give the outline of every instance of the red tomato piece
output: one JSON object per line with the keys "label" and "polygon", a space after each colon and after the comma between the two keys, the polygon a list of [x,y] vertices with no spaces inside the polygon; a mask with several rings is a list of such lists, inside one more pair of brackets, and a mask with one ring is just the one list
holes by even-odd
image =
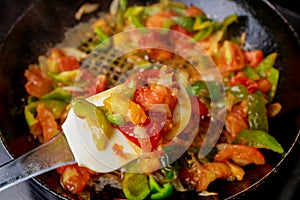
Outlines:
{"label": "red tomato piece", "polygon": [[153,15],[148,18],[146,22],[146,27],[154,27],[163,28],[164,26],[164,20],[172,17],[177,15],[177,14],[171,11],[162,11],[164,12],[160,12]]}
{"label": "red tomato piece", "polygon": [[143,49],[147,49],[145,51],[147,52],[150,59],[153,60],[158,61],[162,61],[170,59],[173,57],[173,53],[170,50],[173,48],[167,42],[168,40],[167,35],[162,35],[161,33],[153,31],[151,31],[151,32],[142,36],[138,43],[139,47]]}
{"label": "red tomato piece", "polygon": [[248,127],[248,125],[244,118],[238,113],[236,112],[228,112],[226,116],[225,123],[226,130],[228,131],[231,137],[232,142],[233,141],[241,130],[249,128]]}
{"label": "red tomato piece", "polygon": [[25,70],[25,72],[24,74],[27,79],[27,83],[25,85],[26,91],[27,91],[29,95],[34,96],[39,98],[51,91],[53,88],[52,82],[53,83],[52,79],[45,74],[39,67],[34,65],[30,65],[29,68],[30,69]]}
{"label": "red tomato piece", "polygon": [[232,175],[231,169],[230,168],[227,164],[220,162],[212,162],[210,163],[201,164],[199,163],[195,164],[190,168],[183,168],[179,174],[178,177],[181,182],[190,186],[193,185],[198,192],[207,190],[207,186],[208,187],[210,183],[219,178],[226,178]]}
{"label": "red tomato piece", "polygon": [[37,107],[37,117],[36,117],[40,124],[42,128],[43,136],[43,141],[45,142],[49,140],[58,133],[58,125],[53,114],[44,104],[40,103]]}
{"label": "red tomato piece", "polygon": [[[179,25],[175,25],[171,27],[171,31],[172,30],[185,34],[185,35],[190,36],[191,34],[189,31],[182,26]],[[172,38],[171,41],[176,41],[176,38]]]}
{"label": "red tomato piece", "polygon": [[208,109],[207,107],[199,98],[195,97],[189,97],[191,98],[191,102],[198,103],[197,105],[193,104],[192,105],[192,111],[193,115],[198,115],[196,116],[204,117],[208,115]]}
{"label": "red tomato piece", "polygon": [[217,65],[223,74],[226,73],[230,72],[234,72],[241,69],[245,66],[245,62],[244,55],[241,49],[236,43],[228,41],[226,41],[222,44],[224,45],[220,48],[219,55],[215,57],[215,61]]}
{"label": "red tomato piece", "polygon": [[262,153],[257,149],[253,147],[244,145],[240,145],[236,144],[237,145],[229,144],[224,144],[224,146],[215,156],[215,161],[225,161],[231,159],[236,163],[242,166],[247,165],[252,163],[258,165],[266,164],[265,163],[265,159]]}
{"label": "red tomato piece", "polygon": [[263,78],[262,78],[257,81],[256,82],[258,85],[258,89],[264,93],[266,93],[271,89],[272,85],[267,79]]}
{"label": "red tomato piece", "polygon": [[247,89],[249,93],[253,93],[255,91],[259,89],[258,84],[254,81],[248,78],[244,72],[240,71],[236,74],[236,75],[229,80],[230,85],[233,86],[239,84],[240,84],[244,85]]}
{"label": "red tomato piece", "polygon": [[264,55],[262,50],[251,50],[253,51],[248,51],[244,52],[245,59],[247,63],[250,63],[248,64],[252,67],[256,67],[264,58]]}
{"label": "red tomato piece", "polygon": [[146,86],[142,86],[136,90],[133,99],[133,101],[139,104],[145,111],[149,111],[150,110],[152,105],[157,104],[166,104],[168,105],[171,112],[173,112],[174,109],[177,103],[177,97],[173,95],[169,88],[167,88],[163,86],[155,84],[151,84],[151,86],[150,87]]}
{"label": "red tomato piece", "polygon": [[82,167],[80,167],[76,164],[72,165],[69,165],[62,168],[57,171],[61,173],[60,181],[63,187],[69,191],[74,194],[77,194],[81,192],[85,187],[90,179],[90,175],[88,170],[86,168]]}
{"label": "red tomato piece", "polygon": [[61,56],[63,57],[59,57],[57,61],[58,63],[59,69],[61,72],[66,71],[68,71],[78,69],[80,68],[80,65],[76,58],[72,56]]}
{"label": "red tomato piece", "polygon": [[[146,130],[149,136],[150,141],[151,145],[151,151],[155,150],[158,146],[161,139],[162,134],[161,134],[163,129],[161,125],[161,122],[153,122],[150,124],[146,124],[148,125]],[[128,124],[117,126],[117,128],[123,133],[126,138],[138,146],[141,147],[141,145],[139,139],[134,133],[134,128],[135,126],[131,123],[126,123]]]}
{"label": "red tomato piece", "polygon": [[105,90],[106,88],[107,83],[107,79],[105,75],[101,75],[97,77],[96,89],[96,93],[99,93]]}
{"label": "red tomato piece", "polygon": [[200,8],[193,5],[189,6],[186,10],[185,9],[184,16],[190,17],[194,17],[201,16],[205,15],[205,14]]}

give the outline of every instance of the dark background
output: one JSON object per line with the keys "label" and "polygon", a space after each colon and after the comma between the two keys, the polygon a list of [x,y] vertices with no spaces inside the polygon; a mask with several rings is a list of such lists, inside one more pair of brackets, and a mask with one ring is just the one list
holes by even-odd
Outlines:
{"label": "dark background", "polygon": [[[294,200],[300,199],[300,149],[298,143],[298,148],[296,148],[287,165],[283,166],[290,173],[278,176],[269,184],[260,189],[258,192],[249,197],[249,199],[263,199]],[[0,193],[0,200],[33,200],[46,199],[57,200],[59,198],[39,186],[34,180],[29,180],[20,184],[19,184]],[[0,47],[6,36],[10,32],[11,28],[22,14],[22,12],[35,0],[0,0]],[[294,0],[270,0],[274,5],[278,9],[294,28],[296,32],[300,35],[300,7],[296,5],[298,1]],[[0,140],[0,165],[12,159],[8,155]]]}

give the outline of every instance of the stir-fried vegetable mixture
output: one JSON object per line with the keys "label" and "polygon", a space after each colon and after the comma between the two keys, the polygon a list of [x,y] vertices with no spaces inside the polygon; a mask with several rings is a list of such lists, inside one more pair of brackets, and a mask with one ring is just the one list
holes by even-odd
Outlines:
{"label": "stir-fried vegetable mixture", "polygon": [[[207,85],[211,84],[217,92],[219,85],[214,82],[205,82],[199,74],[184,68],[177,69],[189,82],[191,87],[187,88],[188,94],[199,104],[195,109],[192,105],[192,115],[200,115],[201,119],[196,136],[191,145],[181,157],[173,163],[151,173],[142,173],[116,172],[105,174],[96,173],[86,168],[75,165],[66,166],[56,169],[61,176],[61,186],[73,194],[81,194],[86,187],[91,187],[90,182],[97,177],[108,177],[113,178],[121,184],[123,193],[119,198],[138,199],[150,198],[155,199],[162,199],[171,195],[176,191],[181,192],[192,190],[199,192],[207,191],[210,183],[218,179],[230,181],[241,181],[245,175],[244,166],[249,165],[263,165],[267,162],[261,148],[283,154],[284,150],[274,137],[269,134],[268,119],[279,113],[281,107],[279,103],[273,103],[279,77],[279,72],[274,66],[277,56],[276,52],[266,55],[261,49],[247,50],[243,48],[246,36],[244,32],[238,37],[230,37],[227,32],[231,25],[238,22],[238,16],[234,14],[227,17],[220,22],[211,19],[198,7],[168,0],[161,0],[156,4],[144,6],[128,6],[126,0],[113,1],[108,18],[100,18],[91,26],[93,42],[88,46],[91,49],[114,34],[135,28],[150,27],[167,28],[184,34],[201,44],[216,64],[222,75],[226,92],[226,115],[224,128],[217,144],[207,156],[203,158],[198,153],[206,133],[206,127],[210,120],[211,98],[218,98],[214,91],[209,91]],[[86,70],[79,69],[83,60],[88,54],[78,47],[68,47],[64,48],[52,48],[47,55],[41,55],[38,59],[38,64],[33,64],[24,72],[27,80],[25,87],[29,96],[24,112],[31,133],[42,142],[46,142],[61,130],[61,126],[66,118],[68,112],[72,105],[88,107],[96,116],[90,116],[90,124],[94,124],[95,120],[105,120],[105,131],[110,125],[118,126],[127,137],[139,146],[144,145],[132,136],[132,125],[144,125],[148,119],[147,112],[153,104],[158,103],[172,112],[177,101],[168,88],[158,85],[145,83],[138,86],[136,80],[141,81],[144,74],[140,74],[138,79],[127,80],[129,91],[130,101],[130,112],[129,119],[124,118],[128,113],[120,107],[114,110],[113,102],[108,99],[104,102],[104,106],[95,108],[82,99],[73,102],[71,97],[79,93],[73,86],[77,76],[84,77],[91,84],[85,87],[101,92],[109,88],[109,79],[104,73],[95,76]],[[159,49],[143,49],[126,58],[137,68],[148,63],[167,63],[178,58],[173,53]],[[147,147],[149,151],[159,145],[164,136],[163,132],[151,139],[153,146]],[[166,129],[171,129],[173,123],[168,116],[164,123]],[[165,46],[164,39],[159,36],[155,39]],[[173,38],[175,46],[181,44],[176,44],[176,38]],[[153,70],[147,73],[158,73]],[[84,116],[84,112],[77,113]],[[118,106],[123,104],[119,101]]]}

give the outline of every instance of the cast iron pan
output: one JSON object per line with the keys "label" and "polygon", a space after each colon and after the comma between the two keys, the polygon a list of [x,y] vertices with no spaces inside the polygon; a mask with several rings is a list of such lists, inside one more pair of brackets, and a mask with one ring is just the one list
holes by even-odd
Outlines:
{"label": "cast iron pan", "polygon": [[[299,40],[291,27],[268,1],[254,0],[204,0],[200,1],[192,0],[184,0],[188,4],[194,4],[202,8],[211,17],[215,19],[221,19],[230,14],[236,13],[240,16],[240,22],[243,28],[239,31],[247,31],[247,43],[252,44],[251,49],[261,48],[266,54],[276,51],[280,54],[275,66],[280,70],[281,76],[277,95],[275,101],[282,103],[283,109],[279,116],[270,120],[270,131],[277,139],[288,153],[283,157],[268,151],[264,152],[268,164],[262,166],[246,168],[247,172],[243,181],[230,183],[222,181],[216,181],[208,187],[208,191],[219,191],[219,196],[212,199],[238,199],[245,198],[250,194],[256,192],[265,185],[270,184],[278,173],[285,173],[283,166],[289,161],[292,153],[298,146],[300,119],[300,82],[297,77],[300,72],[299,64],[300,60],[300,53]],[[66,0],[43,0],[34,2],[18,21],[0,48],[0,113],[1,119],[0,123],[1,137],[11,155],[17,157],[38,145],[37,141],[33,140],[29,133],[23,114],[24,98],[26,94],[24,87],[25,79],[23,74],[28,65],[37,62],[37,56],[45,54],[48,48],[61,41],[66,30],[77,23],[74,17],[75,12],[84,1]],[[58,176],[53,171],[35,178],[36,182],[57,196],[64,198],[78,198],[67,193],[60,187]],[[91,193],[92,199],[110,199],[120,191],[109,190],[97,196]],[[197,194],[176,194],[177,199],[201,199]],[[108,11],[110,2],[104,0],[100,2],[102,11]],[[142,0],[130,1],[130,4],[144,4]],[[92,15],[82,17],[84,22]],[[146,3],[155,3],[151,0]]]}

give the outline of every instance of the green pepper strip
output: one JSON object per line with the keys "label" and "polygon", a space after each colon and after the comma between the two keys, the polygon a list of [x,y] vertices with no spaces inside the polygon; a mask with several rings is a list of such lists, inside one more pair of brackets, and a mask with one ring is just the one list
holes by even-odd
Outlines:
{"label": "green pepper strip", "polygon": [[247,65],[244,69],[243,67],[243,72],[245,73],[248,78],[254,81],[256,81],[260,79],[260,77],[255,71],[253,68]]}
{"label": "green pepper strip", "polygon": [[79,71],[79,70],[76,69],[76,70],[65,71],[58,74],[57,73],[49,72],[48,71],[48,76],[49,76],[55,80],[59,82],[60,82],[65,85],[69,85],[73,84],[76,77]]}
{"label": "green pepper strip", "polygon": [[203,93],[207,94],[208,92],[207,86],[205,82],[201,81],[197,81],[193,83],[192,83],[190,87],[188,89],[188,91],[187,89],[189,95],[194,96],[198,96]]}
{"label": "green pepper strip", "polygon": [[59,119],[64,111],[65,111],[66,107],[69,104],[64,101],[48,99],[41,99],[43,100],[36,101],[29,104],[25,106],[24,111],[26,121],[29,126],[31,126],[39,122],[38,121],[35,117],[36,111],[36,110],[38,103],[43,103],[49,109],[50,109],[53,114],[55,118],[55,119]]}
{"label": "green pepper strip", "polygon": [[41,99],[47,99],[58,100],[62,100],[68,102],[71,100],[72,96],[72,94],[68,91],[65,90],[61,88],[57,88],[55,89],[41,97]]}
{"label": "green pepper strip", "polygon": [[132,22],[135,26],[137,28],[143,28],[144,27],[136,16],[131,16],[130,18]]}
{"label": "green pepper strip", "polygon": [[195,20],[193,18],[189,17],[181,16],[182,17],[174,16],[176,17],[172,17],[172,20],[176,22],[179,25],[183,27],[189,31],[193,31],[194,29],[193,30],[194,22]]}
{"label": "green pepper strip", "polygon": [[284,153],[284,149],[282,147],[273,136],[269,135],[267,132],[259,130],[242,130],[238,135],[235,140],[234,143],[242,144],[245,145],[252,146],[256,148],[263,148],[271,150],[280,154],[282,154]]}
{"label": "green pepper strip", "polygon": [[123,26],[124,18],[123,19],[124,15],[125,11],[126,11],[127,5],[128,4],[127,0],[120,0],[119,4],[119,8],[117,18],[117,26],[119,29]]}
{"label": "green pepper strip", "polygon": [[232,96],[233,98],[231,102],[232,104],[233,105],[242,101],[246,99],[247,99],[248,93],[248,91],[244,85],[238,84],[230,88],[230,89],[228,93],[229,96],[233,95]]}
{"label": "green pepper strip", "polygon": [[31,126],[37,123],[38,123],[38,121],[35,117],[36,110],[37,104],[37,102],[33,102],[25,106],[24,111],[26,121],[29,127],[30,126]]}
{"label": "green pepper strip", "polygon": [[74,112],[78,117],[86,119],[88,125],[91,129],[93,138],[98,150],[100,151],[104,149],[105,149],[106,145],[107,144],[106,139],[110,137],[109,124],[109,123],[105,117],[105,116],[101,109],[97,106],[91,103],[84,99],[80,98],[74,98],[72,104]]}
{"label": "green pepper strip", "polygon": [[98,36],[101,41],[103,41],[109,38],[99,27],[98,27],[94,29],[94,31]]}
{"label": "green pepper strip", "polygon": [[199,41],[205,39],[213,32],[214,28],[213,23],[209,23],[212,25],[206,27],[203,29],[198,31],[193,37],[194,40]]}
{"label": "green pepper strip", "polygon": [[277,89],[277,85],[279,80],[279,71],[275,68],[271,68],[270,72],[269,72],[267,80],[272,84],[271,90],[268,93],[268,99],[270,103],[273,99],[275,95]]}
{"label": "green pepper strip", "polygon": [[269,54],[267,57],[263,59],[255,69],[256,72],[261,76],[266,78],[267,76],[268,71],[272,68],[274,64],[277,57],[277,53],[271,53],[273,54]]}
{"label": "green pepper strip", "polygon": [[140,173],[133,173],[125,172],[124,174],[124,178],[122,182],[122,184],[123,192],[126,198],[130,200],[138,200],[145,199],[148,195],[150,192],[147,176],[146,174]]}
{"label": "green pepper strip", "polygon": [[151,194],[151,199],[162,199],[167,197],[171,195],[173,191],[173,185],[170,183],[166,183],[161,187],[156,181],[152,175],[149,175],[149,179],[150,189],[152,193]]}
{"label": "green pepper strip", "polygon": [[268,132],[268,125],[267,110],[265,106],[265,100],[263,94],[259,91],[255,91],[257,92],[248,95],[248,115],[249,125],[251,130],[260,130]]}

